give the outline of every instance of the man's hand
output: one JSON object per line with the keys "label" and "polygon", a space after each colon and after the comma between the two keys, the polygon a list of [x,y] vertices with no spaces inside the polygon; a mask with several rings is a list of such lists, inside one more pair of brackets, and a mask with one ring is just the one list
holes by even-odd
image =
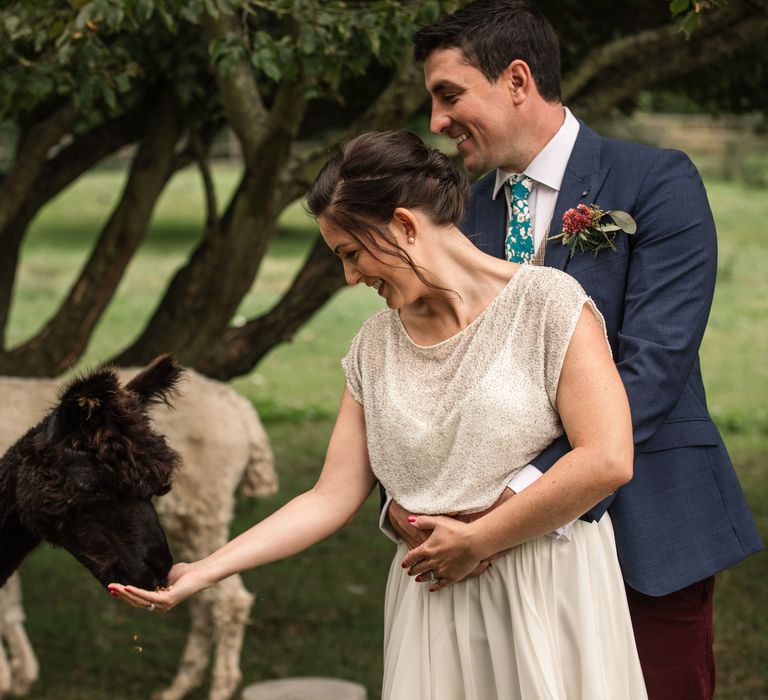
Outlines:
{"label": "man's hand", "polygon": [[387,516],[393,528],[400,538],[405,542],[409,549],[413,549],[424,543],[432,532],[431,530],[415,528],[408,520],[408,517],[412,515],[396,502],[393,499],[388,507]]}
{"label": "man's hand", "polygon": [[[389,504],[388,515],[392,527],[411,550],[423,544],[434,531],[430,529],[423,529],[415,527],[408,519],[412,515],[393,500]],[[458,514],[450,516],[463,522],[469,523],[481,517],[505,502],[515,494],[511,489],[505,488],[495,503],[484,511],[464,515]],[[491,565],[489,559],[479,563],[475,569],[468,574],[465,578],[471,578],[479,575],[486,571]],[[507,553],[501,552],[489,558],[494,559]]]}

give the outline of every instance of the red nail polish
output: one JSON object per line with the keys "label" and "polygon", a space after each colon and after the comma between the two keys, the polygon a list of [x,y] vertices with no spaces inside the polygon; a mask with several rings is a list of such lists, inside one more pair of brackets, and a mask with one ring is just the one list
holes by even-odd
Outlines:
{"label": "red nail polish", "polygon": [[116,597],[118,597],[118,593],[115,591],[110,589],[110,592],[111,596]]}
{"label": "red nail polish", "polygon": [[410,523],[414,523],[416,520],[416,516],[412,515],[411,515],[407,518]]}

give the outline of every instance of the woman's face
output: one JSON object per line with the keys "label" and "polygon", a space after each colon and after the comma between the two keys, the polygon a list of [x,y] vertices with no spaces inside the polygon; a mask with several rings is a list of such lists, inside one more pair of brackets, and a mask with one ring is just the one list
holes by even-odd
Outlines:
{"label": "woman's face", "polygon": [[[319,219],[320,231],[329,248],[341,259],[347,284],[354,285],[361,283],[376,290],[379,295],[385,300],[389,308],[398,309],[416,300],[423,291],[423,285],[418,279],[412,268],[395,253],[395,248],[391,241],[379,239],[379,243],[385,250],[371,252],[352,236],[335,228],[321,215]],[[405,236],[394,225],[390,230],[398,244],[405,249],[408,244]],[[392,253],[386,252],[390,248]]]}

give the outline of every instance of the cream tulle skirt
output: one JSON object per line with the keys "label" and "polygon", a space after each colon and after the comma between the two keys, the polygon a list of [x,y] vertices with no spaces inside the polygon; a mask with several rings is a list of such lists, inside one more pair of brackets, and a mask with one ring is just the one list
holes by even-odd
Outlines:
{"label": "cream tulle skirt", "polygon": [[408,548],[399,546],[390,570],[385,601],[384,676],[383,700],[641,700],[647,698],[637,654],[610,521],[606,514],[599,523],[575,522],[570,543],[545,536],[524,544],[493,562],[493,566],[480,576],[430,594],[427,584],[416,583],[400,566]]}

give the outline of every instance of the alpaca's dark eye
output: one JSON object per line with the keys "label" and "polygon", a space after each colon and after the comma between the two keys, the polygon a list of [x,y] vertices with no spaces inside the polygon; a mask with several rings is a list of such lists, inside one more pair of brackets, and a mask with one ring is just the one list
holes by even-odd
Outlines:
{"label": "alpaca's dark eye", "polygon": [[90,482],[78,481],[75,485],[80,492],[87,495],[92,495],[98,493],[98,485],[94,482]]}

